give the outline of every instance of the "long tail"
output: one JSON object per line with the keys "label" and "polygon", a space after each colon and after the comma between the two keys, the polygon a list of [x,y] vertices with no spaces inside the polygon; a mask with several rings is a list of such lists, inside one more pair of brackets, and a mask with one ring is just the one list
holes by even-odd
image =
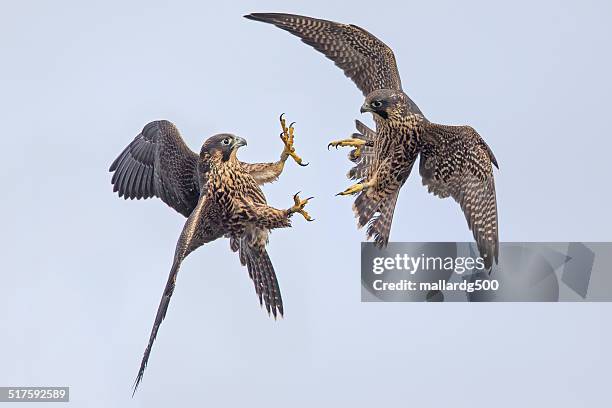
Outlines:
{"label": "long tail", "polygon": [[381,204],[381,200],[377,200],[373,198],[368,196],[367,191],[362,191],[357,197],[354,202],[353,206],[353,210],[357,219],[358,228],[361,228],[367,225],[368,223],[374,216]]}
{"label": "long tail", "polygon": [[373,237],[375,243],[379,248],[387,246],[390,234],[394,211],[399,193],[399,190],[385,199],[379,207],[378,214],[371,219],[368,224],[367,233],[368,239]]}
{"label": "long tail", "polygon": [[272,313],[275,319],[279,314],[282,318],[284,312],[280,290],[275,272],[270,259],[265,249],[249,251],[247,262],[247,267],[254,284],[256,292],[259,298],[260,304],[262,304],[262,298],[268,314]]}
{"label": "long tail", "polygon": [[279,314],[282,318],[284,311],[280,289],[273,265],[265,248],[250,246],[247,239],[238,239],[232,238],[231,243],[231,249],[239,254],[241,263],[247,266],[248,273],[253,282],[256,293],[259,299],[260,305],[265,305],[267,312],[272,314],[275,319]]}
{"label": "long tail", "polygon": [[367,195],[367,191],[360,193],[355,200],[353,207],[357,220],[358,228],[368,226],[367,231],[368,240],[373,237],[375,244],[379,247],[385,247],[388,243],[393,216],[395,207],[399,193],[399,189],[385,198],[378,200]]}

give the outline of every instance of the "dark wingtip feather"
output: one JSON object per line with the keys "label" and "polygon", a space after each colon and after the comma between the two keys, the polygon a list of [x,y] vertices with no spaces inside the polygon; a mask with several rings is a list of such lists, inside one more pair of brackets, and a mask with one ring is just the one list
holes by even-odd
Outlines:
{"label": "dark wingtip feather", "polygon": [[489,157],[491,161],[495,166],[498,170],[499,168],[499,166],[496,158],[491,148],[485,143],[485,146]]}
{"label": "dark wingtip feather", "polygon": [[282,15],[281,13],[253,13],[245,15],[243,17],[251,20],[265,22],[271,23],[273,22],[275,17],[279,16],[283,16]]}

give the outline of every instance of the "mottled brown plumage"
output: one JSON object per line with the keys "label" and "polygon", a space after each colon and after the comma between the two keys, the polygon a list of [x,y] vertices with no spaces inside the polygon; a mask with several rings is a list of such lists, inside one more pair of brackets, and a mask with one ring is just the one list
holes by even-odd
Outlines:
{"label": "mottled brown plumage", "polygon": [[442,198],[451,196],[460,204],[488,269],[498,259],[498,228],[496,199],[492,165],[497,163],[490,149],[478,134],[470,126],[445,126],[429,122],[417,106],[403,91],[393,52],[388,46],[365,30],[356,26],[303,16],[277,13],[254,13],[244,17],[272,24],[297,36],[336,63],[366,96],[361,112],[372,112],[376,128],[375,132],[357,121],[358,133],[348,139],[330,143],[330,147],[351,146],[356,147],[348,156],[355,164],[347,176],[360,182],[345,190],[340,195],[358,194],[353,207],[360,227],[367,226],[367,234],[380,246],[387,246],[395,205],[401,188],[408,177],[420,153],[420,175],[430,192]]}
{"label": "mottled brown plumage", "polygon": [[145,198],[156,196],[181,213],[188,216],[177,244],[171,269],[134,387],[134,393],[143,376],[155,338],[167,311],[181,263],[194,250],[207,243],[222,237],[229,237],[231,250],[238,252],[241,264],[246,265],[260,302],[275,318],[284,312],[280,290],[274,269],[266,250],[270,229],[290,227],[290,218],[296,212],[311,220],[304,207],[308,201],[294,195],[294,205],[284,211],[269,206],[259,185],[276,179],[281,173],[286,159],[291,156],[301,163],[293,148],[293,127],[286,128],[281,117],[285,147],[278,162],[251,164],[240,162],[236,156],[238,148],[247,144],[244,139],[228,134],[221,134],[213,136],[204,142],[199,155],[187,148],[175,126],[166,120],[149,123],[135,139],[121,154],[111,166],[110,171],[115,172],[112,179],[115,191],[125,198]]}

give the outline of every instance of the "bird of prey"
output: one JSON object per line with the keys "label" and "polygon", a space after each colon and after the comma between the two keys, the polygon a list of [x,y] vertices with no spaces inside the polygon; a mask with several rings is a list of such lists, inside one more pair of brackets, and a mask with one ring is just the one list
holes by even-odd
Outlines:
{"label": "bird of prey", "polygon": [[275,317],[284,315],[280,290],[273,266],[266,250],[269,233],[272,229],[290,227],[292,214],[299,213],[308,221],[313,220],[304,209],[310,199],[300,199],[299,193],[294,195],[294,204],[286,210],[277,209],[269,206],[259,185],[273,181],[281,174],[286,160],[290,156],[299,164],[304,165],[293,147],[294,129],[292,125],[287,126],[281,114],[283,150],[279,161],[272,163],[260,163],[252,164],[239,161],[236,156],[237,150],[247,144],[246,140],[231,134],[216,134],[204,142],[199,155],[189,149],[184,142],[177,128],[171,122],[163,120],[149,123],[143,129],[111,165],[112,183],[119,196],[128,199],[158,197],[171,207],[188,218],[180,235],[169,275],[134,386],[135,392],[143,376],[156,335],[167,311],[181,263],[190,253],[205,244],[222,237],[229,237],[231,250],[238,253],[241,264],[246,265],[260,303]]}
{"label": "bird of prey", "polygon": [[360,181],[338,195],[358,194],[353,206],[360,228],[368,225],[367,234],[380,248],[387,245],[395,206],[399,191],[407,179],[416,160],[420,154],[419,171],[423,182],[430,192],[442,198],[452,197],[460,204],[486,267],[491,271],[492,264],[498,260],[498,217],[492,165],[498,166],[492,151],[471,126],[448,126],[430,122],[402,89],[399,73],[393,52],[387,45],[365,30],[357,26],[303,16],[277,13],[252,13],[245,18],[272,24],[298,37],[333,61],[357,86],[366,98],[360,112],[371,112],[376,126],[375,132],[357,120],[358,133],[348,139],[331,142],[328,147],[350,146],[355,148],[348,157],[357,164],[349,172],[348,177]]}

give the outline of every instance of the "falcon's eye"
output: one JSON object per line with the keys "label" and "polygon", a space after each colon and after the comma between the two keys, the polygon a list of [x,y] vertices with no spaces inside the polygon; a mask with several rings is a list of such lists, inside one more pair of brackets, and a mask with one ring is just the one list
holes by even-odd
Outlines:
{"label": "falcon's eye", "polygon": [[230,142],[229,138],[226,138],[222,140],[222,144],[227,145],[231,144],[230,143]]}
{"label": "falcon's eye", "polygon": [[374,108],[380,108],[382,106],[382,102],[378,100],[371,102],[371,106]]}

